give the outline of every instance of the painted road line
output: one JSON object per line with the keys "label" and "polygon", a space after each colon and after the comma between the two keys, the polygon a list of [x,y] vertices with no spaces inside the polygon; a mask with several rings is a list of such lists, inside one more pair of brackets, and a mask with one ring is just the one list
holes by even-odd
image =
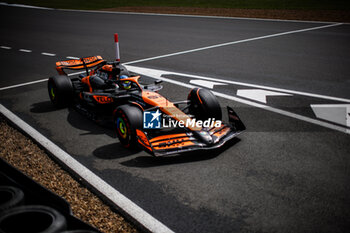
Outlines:
{"label": "painted road line", "polygon": [[241,89],[237,90],[237,96],[239,96],[267,104],[267,96],[291,96],[291,94],[289,94],[278,92],[270,91],[259,89]]}
{"label": "painted road line", "polygon": [[190,80],[190,82],[189,83],[204,87],[211,89],[216,85],[226,85],[228,84],[218,82],[214,82],[205,80],[197,79],[193,79],[195,80]]}
{"label": "painted road line", "polygon": [[49,53],[45,52],[43,52],[40,54],[47,56],[56,56],[56,54]]}
{"label": "painted road line", "polygon": [[[156,16],[175,17],[197,18],[219,19],[230,20],[238,20],[259,21],[277,22],[298,23],[312,23],[319,24],[323,23],[326,24],[337,23],[339,22],[327,21],[316,21],[300,20],[284,19],[280,19],[258,18],[254,18],[238,17],[220,16],[200,15],[178,14],[155,13],[130,12],[112,11],[85,10],[63,9],[56,9],[60,11],[81,12],[92,13],[113,14],[134,15]],[[349,23],[345,23],[343,24],[347,24]]]}
{"label": "painted road line", "polygon": [[312,104],[310,106],[315,114],[317,118],[323,119],[329,121],[342,125],[344,125],[348,127],[350,127],[350,104]]}
{"label": "painted road line", "polygon": [[32,52],[32,50],[24,49],[19,49],[20,52],[24,52],[28,53]]}
{"label": "painted road line", "polygon": [[[334,130],[348,134],[350,134],[350,129],[345,127],[339,126],[315,119],[297,114],[265,105],[244,99],[234,96],[229,95],[215,91],[211,92],[217,96],[231,100],[248,105],[269,111],[273,112],[300,120]],[[150,69],[137,67],[133,66],[128,66],[127,64],[126,68],[130,71],[150,77],[155,79],[159,79],[172,84],[189,88],[194,88],[196,86],[171,79],[162,77],[163,74],[172,74],[172,72],[166,72],[159,70]]]}
{"label": "painted road line", "polygon": [[20,84],[18,84],[10,86],[0,88],[0,91],[7,90],[7,89],[11,89],[24,86],[30,85],[43,82],[49,80],[47,79],[40,79],[42,80],[38,80],[24,83]]}
{"label": "painted road line", "polygon": [[123,213],[127,213],[133,220],[139,223],[145,229],[150,232],[169,233],[174,231],[171,230],[149,214],[103,180],[83,165],[76,160],[70,155],[64,151],[59,147],[32,127],[2,105],[0,103],[0,112],[10,121],[22,130],[36,142],[38,143],[57,159],[61,161],[68,168],[87,182],[94,188],[100,192],[103,196],[113,202]]}
{"label": "painted road line", "polygon": [[341,25],[344,23],[338,23],[334,24],[326,25],[321,26],[291,31],[279,33],[268,35],[257,37],[246,39],[235,41],[224,43],[208,46],[189,50],[163,55],[152,57],[124,63],[125,65],[143,62],[153,60],[164,58],[191,53],[210,49],[216,48],[233,45],[241,43],[249,42],[259,40],[270,38],[287,35],[304,32],[322,29]]}
{"label": "painted road line", "polygon": [[76,60],[81,58],[70,56],[65,57],[68,59],[73,59]]}
{"label": "painted road line", "polygon": [[161,73],[163,75],[177,75],[182,77],[183,78],[189,78],[189,79],[193,78],[211,81],[230,84],[243,86],[256,88],[259,89],[264,89],[279,92],[284,92],[286,93],[300,95],[305,96],[330,100],[350,103],[350,99],[343,98],[325,95],[318,94],[299,91],[291,90],[280,88],[271,87],[267,86],[248,83],[234,81],[222,79],[208,77],[183,73],[169,71],[138,67],[134,66],[126,65],[128,67],[132,69],[137,69],[141,72]]}
{"label": "painted road line", "polygon": [[53,10],[55,9],[52,8],[41,7],[28,5],[20,4],[9,4],[5,2],[0,2],[0,5],[15,7],[27,8],[38,9]]}
{"label": "painted road line", "polygon": [[[0,88],[0,91],[3,91],[4,90],[16,88],[29,85],[35,84],[47,81],[49,79],[46,79],[48,78],[44,79],[28,82],[20,84],[18,84],[10,86]],[[80,71],[82,72],[78,72],[67,74],[67,76],[72,76],[81,74],[87,72],[85,71]]]}
{"label": "painted road line", "polygon": [[7,50],[11,49],[11,47],[5,46],[0,46],[1,49],[6,49]]}

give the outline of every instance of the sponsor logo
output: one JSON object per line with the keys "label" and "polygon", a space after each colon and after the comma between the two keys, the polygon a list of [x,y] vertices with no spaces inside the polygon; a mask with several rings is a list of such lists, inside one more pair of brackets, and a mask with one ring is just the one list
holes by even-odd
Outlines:
{"label": "sponsor logo", "polygon": [[[143,128],[145,129],[149,129],[172,128],[177,128],[175,127],[184,128],[195,127],[204,128],[221,127],[223,122],[219,120],[215,120],[215,118],[210,118],[206,120],[195,120],[197,119],[187,117],[187,115],[182,117],[177,117],[179,116],[172,117],[165,115],[162,118],[162,113],[158,110],[156,111],[145,111],[143,114]],[[174,118],[181,119],[185,119],[183,120],[175,120]]]}
{"label": "sponsor logo", "polygon": [[161,128],[161,117],[162,113],[158,110],[156,111],[144,111],[143,116],[143,128],[146,129],[157,129]]}
{"label": "sponsor logo", "polygon": [[185,120],[183,120],[177,121],[170,118],[163,118],[163,127],[166,128],[178,127],[182,128],[187,127],[185,128],[194,127],[199,127],[208,128],[217,127],[221,127],[222,123],[223,122],[219,120],[215,120],[215,118],[210,118],[206,120],[202,121],[203,120],[197,120],[193,118],[189,118]]}

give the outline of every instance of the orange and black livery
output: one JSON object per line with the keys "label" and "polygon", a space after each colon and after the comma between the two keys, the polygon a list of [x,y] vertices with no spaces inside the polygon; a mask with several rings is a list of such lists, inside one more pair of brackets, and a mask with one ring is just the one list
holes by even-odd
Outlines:
{"label": "orange and black livery", "polygon": [[[217,99],[209,90],[198,88],[192,89],[185,100],[172,102],[158,92],[162,89],[161,81],[157,80],[150,84],[143,84],[140,80],[140,76],[129,72],[119,61],[108,62],[100,56],[93,56],[56,62],[56,69],[60,75],[48,78],[48,93],[53,104],[59,108],[71,106],[98,123],[105,120],[111,123],[122,145],[127,148],[137,145],[141,146],[144,150],[155,156],[165,156],[198,150],[206,150],[218,148],[241,133],[246,127],[232,108],[227,107],[228,123],[222,123],[222,110]],[[159,116],[169,122],[170,126],[151,129],[144,124],[144,114],[151,112],[156,112],[155,119]],[[71,78],[66,74],[70,71],[84,70],[80,76]],[[206,119],[216,123],[205,125]]]}

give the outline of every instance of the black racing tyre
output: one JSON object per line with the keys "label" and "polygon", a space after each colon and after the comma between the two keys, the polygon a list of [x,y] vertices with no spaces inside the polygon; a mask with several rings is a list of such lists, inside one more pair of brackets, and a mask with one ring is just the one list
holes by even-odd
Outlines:
{"label": "black racing tyre", "polygon": [[0,222],[0,233],[21,233],[25,232],[56,233],[66,230],[67,226],[66,220],[64,216],[54,209],[47,206],[35,205],[29,206],[22,206],[9,209],[1,213]]}
{"label": "black racing tyre", "polygon": [[11,186],[0,186],[0,212],[1,212],[7,209],[20,205],[24,202],[24,194],[22,190],[18,188]]}
{"label": "black racing tyre", "polygon": [[190,114],[193,114],[196,119],[199,120],[206,120],[210,118],[215,118],[215,120],[222,120],[222,114],[220,105],[215,95],[210,91],[206,89],[197,88],[193,88],[190,92],[187,99],[190,100],[190,104],[189,108]]}
{"label": "black racing tyre", "polygon": [[64,75],[60,75],[58,76],[50,77],[48,81],[48,90],[49,96],[51,101],[57,109],[58,108],[67,107],[68,105],[72,103],[73,95],[74,91],[73,90],[73,86],[71,81],[70,78]]}
{"label": "black racing tyre", "polygon": [[121,144],[126,148],[129,148],[137,143],[136,133],[136,129],[142,128],[143,116],[143,114],[140,108],[134,106],[128,105],[122,105],[115,109],[113,120],[114,128]]}

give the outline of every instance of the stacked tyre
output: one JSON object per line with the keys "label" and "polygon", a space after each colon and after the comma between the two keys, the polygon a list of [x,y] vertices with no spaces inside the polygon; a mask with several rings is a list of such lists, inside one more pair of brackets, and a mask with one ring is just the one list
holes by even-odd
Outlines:
{"label": "stacked tyre", "polygon": [[96,229],[88,225],[71,215],[71,211],[68,203],[63,199],[57,196],[33,181],[0,159],[0,233],[73,233],[99,233]]}

